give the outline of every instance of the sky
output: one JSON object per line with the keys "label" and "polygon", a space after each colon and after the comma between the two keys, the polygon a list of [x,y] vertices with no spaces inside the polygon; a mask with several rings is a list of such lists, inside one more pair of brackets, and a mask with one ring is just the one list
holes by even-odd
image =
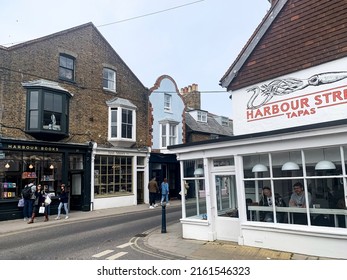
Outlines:
{"label": "sky", "polygon": [[254,31],[270,8],[269,0],[58,0],[2,0],[0,14],[0,45],[7,47],[30,40],[45,36],[86,23],[92,22],[143,84],[150,89],[161,75],[168,75],[174,79],[179,90],[192,84],[198,84],[198,88],[201,93],[201,108],[215,114],[232,118],[230,94],[219,85],[219,81],[234,61]]}

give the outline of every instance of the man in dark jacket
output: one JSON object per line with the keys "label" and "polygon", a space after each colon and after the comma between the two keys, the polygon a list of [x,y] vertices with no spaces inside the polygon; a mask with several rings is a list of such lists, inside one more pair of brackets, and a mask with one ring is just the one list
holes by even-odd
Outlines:
{"label": "man in dark jacket", "polygon": [[[263,187],[263,192],[262,197],[259,203],[259,206],[272,206],[273,202],[272,193],[270,188],[266,186]],[[266,222],[274,222],[273,214],[272,210],[271,212],[261,212],[260,215],[260,220]],[[275,206],[281,207],[285,207],[286,205],[282,198],[279,194],[275,193]],[[283,213],[276,213],[277,222],[282,222],[283,220]]]}
{"label": "man in dark jacket", "polygon": [[155,177],[148,183],[149,195],[149,204],[150,204],[149,208],[152,209],[155,207],[157,207],[157,204],[155,202],[156,197],[158,192],[159,192],[159,188]]}

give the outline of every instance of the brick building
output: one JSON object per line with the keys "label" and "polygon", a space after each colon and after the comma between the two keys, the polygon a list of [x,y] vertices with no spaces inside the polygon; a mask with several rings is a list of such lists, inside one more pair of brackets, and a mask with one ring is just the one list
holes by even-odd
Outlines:
{"label": "brick building", "polygon": [[136,204],[143,201],[143,187],[148,176],[144,166],[148,155],[146,144],[148,137],[148,89],[144,86],[91,22],[76,27],[6,48],[0,46],[0,161],[1,203],[0,219],[20,217],[21,213],[17,208],[17,202],[23,187],[29,180],[34,179],[36,184],[45,184],[54,195],[58,195],[60,183],[64,183],[70,187],[70,208],[85,211],[96,209]]}

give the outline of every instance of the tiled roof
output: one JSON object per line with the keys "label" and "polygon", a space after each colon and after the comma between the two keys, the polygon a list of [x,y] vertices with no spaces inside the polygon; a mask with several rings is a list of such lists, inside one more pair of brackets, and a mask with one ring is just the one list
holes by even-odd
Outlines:
{"label": "tiled roof", "polygon": [[224,126],[222,125],[216,120],[215,115],[208,113],[207,120],[207,122],[201,122],[197,121],[191,116],[189,112],[186,112],[186,124],[189,128],[191,131],[210,134],[220,135],[225,136],[229,136],[233,135],[232,124],[231,126],[231,121],[229,121],[229,126]]}

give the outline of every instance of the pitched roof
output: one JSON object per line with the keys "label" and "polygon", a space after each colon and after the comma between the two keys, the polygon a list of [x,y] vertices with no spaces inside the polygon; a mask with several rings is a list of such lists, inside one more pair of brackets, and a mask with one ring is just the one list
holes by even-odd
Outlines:
{"label": "pitched roof", "polygon": [[346,14],[347,2],[343,0],[278,0],[269,11],[235,61],[227,71],[220,81],[221,86],[225,87],[229,90],[235,90],[277,77],[301,70],[344,57],[347,55],[347,19]]}
{"label": "pitched roof", "polygon": [[210,113],[207,114],[207,122],[201,122],[197,121],[193,118],[189,112],[186,112],[185,115],[186,120],[186,124],[189,128],[191,131],[209,134],[214,134],[224,136],[229,136],[233,135],[232,124],[231,126],[231,122],[229,119],[229,126],[224,126],[219,123],[216,119],[217,116]]}

